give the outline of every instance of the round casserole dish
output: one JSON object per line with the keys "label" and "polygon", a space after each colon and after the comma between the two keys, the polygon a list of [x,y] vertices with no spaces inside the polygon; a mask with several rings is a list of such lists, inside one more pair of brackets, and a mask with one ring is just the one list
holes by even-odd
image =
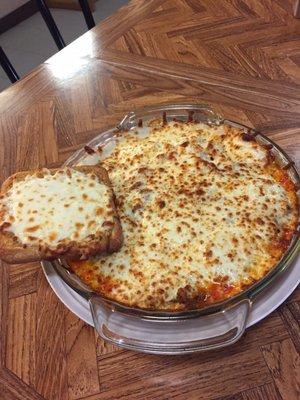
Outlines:
{"label": "round casserole dish", "polygon": [[[125,306],[119,303],[104,298],[90,289],[73,274],[63,260],[57,260],[53,264],[60,277],[72,288],[89,300],[95,326],[101,337],[122,347],[153,353],[176,354],[205,350],[228,345],[238,340],[244,332],[246,322],[253,298],[262,291],[280,274],[286,270],[296,255],[300,247],[299,230],[299,220],[297,229],[286,251],[279,262],[260,280],[238,294],[224,301],[213,304],[204,308],[185,311],[151,311]],[[216,114],[207,105],[167,105],[145,109],[127,114],[118,126],[118,130],[131,130],[137,127],[141,119],[145,121],[161,117],[164,113],[166,120],[178,119],[185,121],[189,120],[192,111],[194,119],[210,124],[228,124],[242,129],[249,133],[255,134],[255,140],[264,145],[268,145],[278,165],[286,170],[290,178],[295,184],[298,190],[297,194],[299,199],[300,178],[293,163],[283,150],[268,138],[252,129],[232,121],[224,119]],[[92,148],[108,143],[114,136],[117,129],[114,128],[100,134],[87,145]],[[77,152],[65,164],[70,166],[75,165],[87,155],[83,148]],[[187,338],[185,334],[191,324],[197,325],[198,338]],[[117,315],[120,320],[115,320]],[[121,319],[123,324],[119,325]]]}

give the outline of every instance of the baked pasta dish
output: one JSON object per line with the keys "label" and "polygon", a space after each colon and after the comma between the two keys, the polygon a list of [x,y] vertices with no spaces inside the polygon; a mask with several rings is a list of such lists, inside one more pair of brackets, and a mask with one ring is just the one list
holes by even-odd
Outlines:
{"label": "baked pasta dish", "polygon": [[108,172],[116,197],[118,211],[123,231],[124,240],[122,248],[115,254],[93,257],[85,261],[69,261],[70,267],[80,279],[105,298],[133,307],[155,310],[175,311],[201,308],[234,296],[265,276],[278,262],[285,252],[295,232],[298,219],[298,209],[296,189],[287,172],[279,167],[267,146],[258,143],[250,134],[228,125],[212,126],[196,122],[164,121],[152,120],[147,128],[120,133],[112,144],[99,150],[100,163]]}

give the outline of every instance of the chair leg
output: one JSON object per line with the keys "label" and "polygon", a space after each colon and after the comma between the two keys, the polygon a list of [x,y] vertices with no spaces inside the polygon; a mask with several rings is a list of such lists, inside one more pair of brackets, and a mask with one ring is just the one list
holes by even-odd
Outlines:
{"label": "chair leg", "polygon": [[87,0],[79,0],[79,3],[81,7],[88,29],[93,29],[91,28],[95,27],[95,22]]}
{"label": "chair leg", "polygon": [[294,17],[296,18],[300,18],[300,0],[296,0],[295,2],[294,9]]}
{"label": "chair leg", "polygon": [[0,48],[0,63],[3,69],[7,75],[10,81],[13,83],[20,79],[17,73],[10,62],[1,46]]}
{"label": "chair leg", "polygon": [[51,14],[49,9],[44,0],[36,0],[39,10],[57,46],[59,50],[63,49],[66,46],[64,41],[56,24]]}

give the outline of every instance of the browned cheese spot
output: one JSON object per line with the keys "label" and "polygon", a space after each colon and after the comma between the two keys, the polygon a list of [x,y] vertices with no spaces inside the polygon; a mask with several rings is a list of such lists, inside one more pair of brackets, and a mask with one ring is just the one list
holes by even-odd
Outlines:
{"label": "browned cheese spot", "polygon": [[54,241],[57,237],[57,233],[55,232],[51,232],[49,235],[49,240]]}
{"label": "browned cheese spot", "polygon": [[29,227],[24,230],[27,232],[33,232],[37,231],[40,227],[39,225],[34,225],[36,226]]}
{"label": "browned cheese spot", "polygon": [[102,207],[98,207],[96,210],[96,215],[98,216],[103,214],[104,210]]}

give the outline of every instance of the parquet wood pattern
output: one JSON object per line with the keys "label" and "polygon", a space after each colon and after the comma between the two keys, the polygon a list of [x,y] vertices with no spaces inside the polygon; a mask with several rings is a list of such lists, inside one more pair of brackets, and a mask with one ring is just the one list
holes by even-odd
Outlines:
{"label": "parquet wood pattern", "polygon": [[[300,167],[300,20],[293,17],[294,0],[132,0],[129,4],[38,67],[23,79],[0,94],[0,171],[1,181],[17,170],[46,166],[53,167],[61,165],[72,153],[101,131],[116,124],[127,111],[147,105],[174,102],[210,103],[221,114],[261,130],[284,148]],[[299,289],[276,311],[263,321],[248,330],[242,339],[232,347],[207,353],[178,357],[145,355],[123,350],[102,341],[91,328],[77,318],[61,304],[48,285],[38,263],[10,266],[3,263],[0,270],[0,400],[73,400],[138,399],[271,400],[296,400],[300,398],[300,293]]]}

